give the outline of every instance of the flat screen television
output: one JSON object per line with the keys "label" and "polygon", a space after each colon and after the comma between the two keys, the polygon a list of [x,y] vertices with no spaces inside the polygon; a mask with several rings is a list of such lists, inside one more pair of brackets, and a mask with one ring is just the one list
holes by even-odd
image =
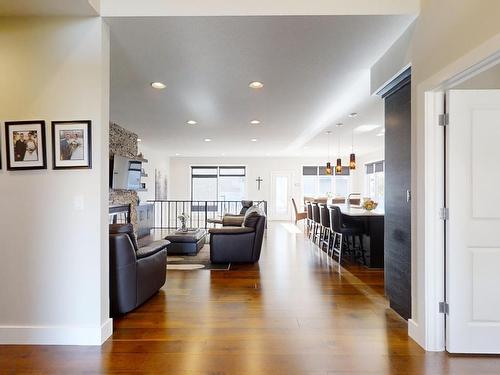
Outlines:
{"label": "flat screen television", "polygon": [[110,187],[113,189],[138,190],[142,188],[141,181],[142,162],[124,157],[119,156],[115,156],[110,159]]}

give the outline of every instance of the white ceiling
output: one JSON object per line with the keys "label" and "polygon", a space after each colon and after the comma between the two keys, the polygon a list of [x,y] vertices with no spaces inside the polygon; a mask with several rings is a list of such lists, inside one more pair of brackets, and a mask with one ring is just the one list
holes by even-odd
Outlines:
{"label": "white ceiling", "polygon": [[[287,155],[325,155],[328,149],[324,129],[333,128],[332,138],[340,133],[343,148],[350,151],[352,129],[360,125],[372,124],[383,125],[383,105],[380,99],[369,96],[369,69],[414,19],[408,16],[270,16],[266,17],[182,17],[114,18],[107,20],[111,28],[111,120],[137,133],[150,146],[163,148],[171,155],[204,156]],[[369,133],[356,134],[355,141],[358,154],[371,152],[383,146],[383,137],[376,137],[377,129]],[[254,80],[264,81],[265,87],[258,91],[248,89],[248,83]],[[154,81],[164,82],[168,87],[160,91],[152,89],[149,84]],[[346,117],[349,112],[360,112],[359,116],[353,119]],[[253,118],[263,122],[258,126],[248,125]],[[190,118],[199,122],[197,126],[185,125]],[[340,121],[347,125],[338,129],[333,125]],[[213,142],[205,143],[203,138],[212,138]],[[257,138],[259,142],[251,142],[250,138]],[[332,142],[337,149],[336,137]]]}
{"label": "white ceiling", "polygon": [[[0,16],[95,16],[97,13],[93,6],[90,4],[89,0],[0,0]],[[97,2],[94,0],[92,1],[95,5]]]}

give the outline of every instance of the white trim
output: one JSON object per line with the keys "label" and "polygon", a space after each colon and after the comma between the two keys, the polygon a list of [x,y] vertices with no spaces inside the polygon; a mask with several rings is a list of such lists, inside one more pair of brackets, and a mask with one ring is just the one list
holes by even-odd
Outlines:
{"label": "white trim", "polygon": [[412,319],[408,319],[408,333],[411,338],[417,342],[420,346],[424,347],[425,345],[425,338],[422,334],[422,332],[419,328],[418,324]]}
{"label": "white trim", "polygon": [[113,320],[110,318],[100,326],[0,326],[0,344],[15,345],[21,344],[25,345],[77,345],[100,346],[112,335],[113,327]]}
{"label": "white trim", "polygon": [[451,89],[456,86],[461,84],[468,80],[474,76],[486,71],[491,68],[500,63],[500,50],[484,60],[474,65],[462,72],[454,76],[450,79],[444,82],[440,89]]}
{"label": "white trim", "polygon": [[439,302],[444,301],[444,225],[439,216],[439,211],[444,205],[444,128],[438,125],[438,115],[444,113],[444,95],[443,91],[425,92],[425,169],[426,173],[425,184],[425,192],[429,192],[424,197],[426,209],[424,214],[426,236],[424,240],[425,246],[424,262],[426,271],[424,284],[425,302],[425,339],[421,344],[427,351],[445,351],[445,328],[444,315],[439,312]]}
{"label": "white trim", "polygon": [[379,95],[380,91],[381,91],[404,72],[408,69],[412,67],[412,65],[410,61],[409,63],[405,65],[398,71],[386,81],[374,90],[372,90],[372,95]]}
{"label": "white trim", "polygon": [[439,127],[435,125],[437,109],[435,100],[447,88],[475,75],[499,61],[500,57],[500,34],[490,39],[419,84],[413,87],[413,100],[417,101],[416,116],[412,125],[412,188],[415,198],[412,217],[412,319],[408,327],[408,334],[427,351],[445,351],[444,336],[444,316],[436,311],[444,289],[444,273],[442,231],[438,230],[442,225],[432,225],[438,222],[436,210],[439,206],[440,180],[442,183],[442,163],[436,161],[444,156],[439,144]]}
{"label": "white trim", "polygon": [[112,336],[113,332],[113,320],[112,318],[108,318],[101,326],[101,341],[100,345],[101,345],[108,339]]}

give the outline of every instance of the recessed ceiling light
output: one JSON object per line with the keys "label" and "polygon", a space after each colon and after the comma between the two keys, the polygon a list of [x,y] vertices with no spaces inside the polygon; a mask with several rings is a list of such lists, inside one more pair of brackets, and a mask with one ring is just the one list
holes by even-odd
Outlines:
{"label": "recessed ceiling light", "polygon": [[328,135],[332,133],[332,131],[328,130],[324,133]]}
{"label": "recessed ceiling light", "polygon": [[357,116],[359,114],[355,112],[352,113],[351,112],[348,116],[348,117],[353,118]]}
{"label": "recessed ceiling light", "polygon": [[175,156],[181,156],[181,154],[179,153],[175,153]]}
{"label": "recessed ceiling light", "polygon": [[254,125],[258,125],[261,124],[261,121],[259,120],[254,120],[250,121],[250,124]]}
{"label": "recessed ceiling light", "polygon": [[341,127],[345,124],[341,123],[337,123],[336,125],[337,127]]}
{"label": "recessed ceiling light", "polygon": [[193,120],[189,120],[188,119],[187,124],[192,125],[196,125],[197,123],[197,121]]}
{"label": "recessed ceiling light", "polygon": [[160,90],[166,88],[166,85],[161,82],[152,82],[151,85],[153,88]]}
{"label": "recessed ceiling light", "polygon": [[256,138],[252,138],[251,141],[252,142],[257,142],[258,140]]}
{"label": "recessed ceiling light", "polygon": [[213,140],[209,138],[205,138],[204,141],[206,142],[210,142]]}
{"label": "recessed ceiling light", "polygon": [[137,141],[138,142],[142,142],[142,139],[138,138]]}
{"label": "recessed ceiling light", "polygon": [[260,89],[264,87],[264,84],[262,82],[256,81],[254,81],[249,83],[249,87],[253,89]]}
{"label": "recessed ceiling light", "polygon": [[369,132],[376,129],[380,127],[380,125],[361,125],[354,129],[354,131],[359,132]]}

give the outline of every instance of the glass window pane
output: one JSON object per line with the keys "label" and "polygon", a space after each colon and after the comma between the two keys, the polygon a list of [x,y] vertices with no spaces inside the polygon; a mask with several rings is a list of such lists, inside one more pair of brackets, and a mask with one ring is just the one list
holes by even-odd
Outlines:
{"label": "glass window pane", "polygon": [[342,171],[339,173],[335,172],[336,175],[343,176],[349,176],[350,174],[350,170],[348,166],[342,166]]}
{"label": "glass window pane", "polygon": [[288,178],[285,176],[275,176],[275,206],[276,214],[281,215],[286,215],[288,212]]}
{"label": "glass window pane", "polygon": [[193,177],[192,182],[192,200],[203,201],[207,200],[210,201],[217,201],[217,178],[199,178]]}
{"label": "glass window pane", "polygon": [[350,191],[349,184],[349,177],[340,176],[336,176],[338,177],[335,177],[335,196],[343,197],[347,197],[349,194],[349,189]]}
{"label": "glass window pane", "polygon": [[313,197],[317,195],[317,177],[315,176],[304,176],[303,179],[303,192],[304,196],[309,197]]}
{"label": "glass window pane", "polygon": [[245,167],[220,167],[219,170],[219,176],[245,176]]}
{"label": "glass window pane", "polygon": [[205,175],[203,176],[210,175],[217,176],[218,172],[217,167],[192,167],[192,175]]}
{"label": "glass window pane", "polygon": [[330,176],[322,176],[320,177],[319,178],[319,192],[318,192],[320,196],[326,196],[332,193],[333,192],[332,183],[332,177]]}
{"label": "glass window pane", "polygon": [[303,169],[303,175],[306,176],[314,176],[318,175],[318,167],[316,166],[304,166]]}
{"label": "glass window pane", "polygon": [[245,197],[245,177],[236,177],[230,176],[222,177],[222,175],[219,179],[219,200],[224,201],[242,201]]}

